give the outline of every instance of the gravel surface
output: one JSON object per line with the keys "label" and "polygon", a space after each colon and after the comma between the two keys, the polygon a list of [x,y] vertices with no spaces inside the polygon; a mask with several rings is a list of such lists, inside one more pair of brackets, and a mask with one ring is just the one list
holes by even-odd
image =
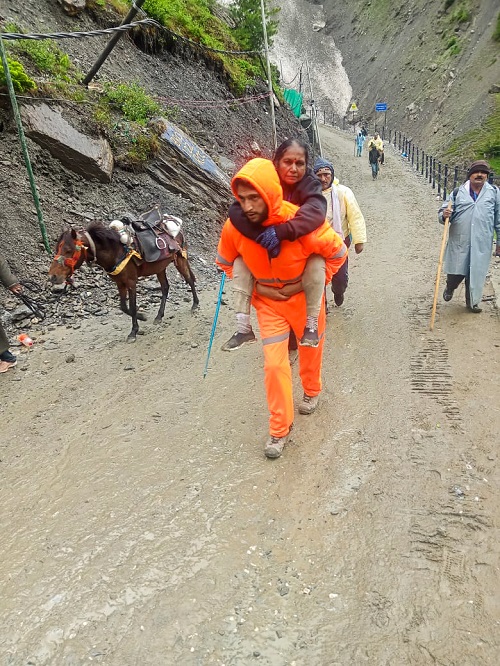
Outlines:
{"label": "gravel surface", "polygon": [[[328,318],[321,402],[315,415],[296,418],[293,439],[278,461],[263,456],[267,425],[260,344],[251,345],[231,355],[218,349],[233,331],[232,295],[228,284],[207,377],[201,379],[218,288],[214,283],[200,293],[201,311],[193,316],[175,277],[177,306],[168,303],[166,322],[159,328],[146,323],[135,346],[124,343],[131,322],[113,308],[104,314],[42,331],[31,351],[23,351],[18,366],[0,378],[2,543],[0,558],[0,664],[78,666],[92,662],[108,666],[174,664],[186,666],[264,664],[268,666],[449,665],[497,666],[499,650],[499,476],[498,471],[499,319],[492,300],[485,301],[481,316],[466,312],[463,292],[439,306],[433,334],[428,328],[441,231],[435,215],[439,204],[431,190],[390,150],[378,181],[372,181],[367,159],[352,157],[352,138],[325,128],[322,138],[325,154],[333,160],[340,180],[353,188],[367,219],[369,241],[363,254],[350,256],[350,284],[343,307],[333,307]],[[295,397],[301,396],[298,368],[294,367]]]}

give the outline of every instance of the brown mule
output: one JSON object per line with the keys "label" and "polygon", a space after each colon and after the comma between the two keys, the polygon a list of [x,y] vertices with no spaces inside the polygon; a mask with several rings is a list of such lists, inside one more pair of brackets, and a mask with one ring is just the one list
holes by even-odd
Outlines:
{"label": "brown mule", "polygon": [[[156,275],[161,287],[162,297],[160,306],[154,322],[161,324],[169,291],[169,284],[165,270],[172,261],[191,289],[193,299],[192,312],[198,308],[199,302],[195,287],[195,276],[190,267],[185,251],[172,251],[164,258],[154,262],[144,262],[137,252],[127,249],[120,241],[118,233],[101,223],[91,223],[87,228],[82,230],[68,229],[62,233],[57,243],[56,253],[49,269],[49,277],[53,285],[60,285],[71,281],[72,274],[85,262],[101,266],[116,284],[119,292],[121,310],[132,318],[132,329],[126,341],[134,343],[139,329],[138,319],[144,320],[146,316],[137,313],[136,296],[136,286],[139,278]],[[183,238],[181,234],[176,237],[181,247],[185,247]]]}

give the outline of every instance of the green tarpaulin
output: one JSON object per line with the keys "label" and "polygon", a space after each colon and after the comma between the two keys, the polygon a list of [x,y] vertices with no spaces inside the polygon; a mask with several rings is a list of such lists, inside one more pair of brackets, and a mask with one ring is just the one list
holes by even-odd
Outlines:
{"label": "green tarpaulin", "polygon": [[286,89],[284,92],[284,97],[287,102],[291,108],[292,111],[297,118],[299,118],[301,114],[303,98],[302,94],[293,89]]}

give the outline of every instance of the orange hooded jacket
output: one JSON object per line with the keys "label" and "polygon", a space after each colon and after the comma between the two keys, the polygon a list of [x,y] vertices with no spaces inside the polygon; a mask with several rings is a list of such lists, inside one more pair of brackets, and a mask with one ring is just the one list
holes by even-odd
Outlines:
{"label": "orange hooded jacket", "polygon": [[[336,273],[347,258],[347,250],[342,239],[327,222],[312,232],[293,241],[282,241],[280,254],[274,259],[269,258],[267,250],[256,242],[242,235],[232,224],[229,217],[224,224],[218,246],[216,263],[231,278],[233,262],[240,255],[258,283],[268,286],[279,288],[300,281],[307,259],[312,254],[322,255],[326,261],[326,284],[330,282],[332,275]],[[244,180],[260,194],[268,207],[268,217],[263,226],[277,225],[292,219],[299,207],[283,200],[282,188],[273,163],[269,160],[257,158],[251,160],[232,178],[231,185],[234,196],[238,198],[235,188],[235,179]]]}

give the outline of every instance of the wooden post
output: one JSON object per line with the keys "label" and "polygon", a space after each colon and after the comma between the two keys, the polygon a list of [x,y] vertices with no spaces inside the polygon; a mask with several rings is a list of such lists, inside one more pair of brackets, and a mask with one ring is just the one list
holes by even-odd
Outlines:
{"label": "wooden post", "polygon": [[[115,46],[123,33],[121,32],[115,32],[93,66],[82,82],[86,87],[91,80],[92,80]],[[120,25],[125,25],[130,23],[140,8],[144,4],[145,0],[137,0],[133,3],[129,12]]]}
{"label": "wooden post", "polygon": [[[440,279],[443,261],[444,253],[445,249],[450,218],[448,217],[445,221],[442,240],[438,264],[434,294],[433,307],[432,306],[431,318],[429,327],[431,331],[433,330],[435,318],[439,288]],[[451,199],[448,204],[447,209],[451,211],[452,209],[452,204]]]}

